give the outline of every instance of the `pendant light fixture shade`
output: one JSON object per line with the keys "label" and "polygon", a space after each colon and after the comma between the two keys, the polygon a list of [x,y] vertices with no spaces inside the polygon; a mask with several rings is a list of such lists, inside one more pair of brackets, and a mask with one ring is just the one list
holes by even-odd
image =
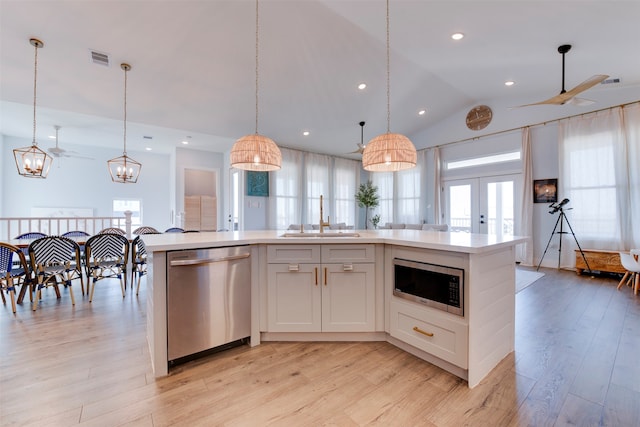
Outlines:
{"label": "pendant light fixture shade", "polygon": [[232,167],[240,169],[258,171],[269,171],[281,169],[281,153],[275,142],[268,137],[257,134],[253,134],[242,137],[235,142],[231,152],[230,159]]}
{"label": "pendant light fixture shade", "polygon": [[258,101],[259,85],[258,61],[259,57],[259,27],[258,0],[256,0],[256,27],[255,50],[255,133],[242,137],[235,142],[232,148],[230,156],[230,161],[231,167],[245,170],[260,171],[267,171],[280,170],[282,158],[279,148],[273,140],[267,137],[258,134],[258,129],[259,105]]}
{"label": "pendant light fixture shade", "polygon": [[127,113],[127,72],[131,70],[131,65],[122,62],[121,67],[125,74],[124,83],[124,135],[124,146],[123,155],[108,161],[108,166],[112,181],[118,183],[136,183],[138,179],[142,166],[142,164],[128,157],[126,149]]}
{"label": "pendant light fixture shade", "polygon": [[37,178],[46,178],[53,160],[46,152],[37,147],[36,136],[36,104],[37,82],[37,59],[38,49],[44,46],[43,42],[37,39],[32,38],[29,43],[35,47],[34,74],[34,92],[33,115],[33,140],[31,146],[22,148],[14,149],[13,152],[16,165],[19,174],[26,177]]}
{"label": "pendant light fixture shade", "polygon": [[385,133],[374,138],[367,144],[364,150],[362,160],[364,169],[373,172],[379,172],[398,171],[408,169],[416,166],[417,157],[416,150],[411,141],[405,135],[394,133]]}
{"label": "pendant light fixture shade", "polygon": [[372,139],[364,148],[362,161],[364,170],[375,172],[383,172],[398,171],[412,168],[416,166],[417,160],[417,155],[416,150],[412,142],[404,135],[390,132],[390,63],[389,10],[389,0],[386,0],[386,14],[387,82],[387,133],[378,136]]}

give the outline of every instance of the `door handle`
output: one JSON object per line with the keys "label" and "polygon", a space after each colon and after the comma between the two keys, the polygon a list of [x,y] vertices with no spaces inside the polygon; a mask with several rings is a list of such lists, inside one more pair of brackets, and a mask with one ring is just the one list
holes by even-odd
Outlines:
{"label": "door handle", "polygon": [[324,270],[324,285],[327,286],[327,267],[325,267]]}
{"label": "door handle", "polygon": [[289,264],[288,269],[288,271],[299,271],[299,265],[297,264]]}
{"label": "door handle", "polygon": [[343,271],[353,271],[353,264],[351,263],[347,263],[343,264]]}

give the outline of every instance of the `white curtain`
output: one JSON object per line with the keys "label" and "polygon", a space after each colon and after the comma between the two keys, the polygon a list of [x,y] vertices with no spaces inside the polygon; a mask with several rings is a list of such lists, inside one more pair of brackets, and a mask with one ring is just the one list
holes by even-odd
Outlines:
{"label": "white curtain", "polygon": [[[370,174],[370,178],[374,186],[378,187],[379,202],[379,206],[373,209],[369,214],[369,221],[372,216],[377,214],[380,215],[380,226],[381,226],[388,222],[393,224],[394,220],[394,211],[393,207],[394,197],[394,172],[377,172]],[[370,224],[365,224],[365,228],[370,228]]]}
{"label": "white curtain", "polygon": [[[418,162],[416,167],[406,170],[400,171],[395,173],[395,189],[396,199],[394,216],[394,222],[418,224],[422,222],[423,216],[420,209],[421,183],[421,171],[424,166],[424,162]],[[423,160],[423,155],[419,157]]]}
{"label": "white curtain", "polygon": [[305,188],[304,199],[303,223],[310,224],[319,224],[320,220],[320,196],[323,196],[323,219],[325,222],[327,217],[332,211],[332,199],[330,191],[329,178],[330,174],[331,158],[326,155],[311,153],[306,153],[305,158]]}
{"label": "white curtain", "polygon": [[433,150],[432,173],[434,185],[434,197],[433,201],[434,221],[437,224],[441,224],[443,215],[442,208],[442,189],[441,166],[441,160],[440,151],[439,147],[434,147]]}
{"label": "white curtain", "polygon": [[[531,135],[529,126],[522,129],[522,146],[521,150],[523,183],[522,196],[519,202],[520,208],[515,217],[520,219],[515,222],[515,227],[514,234],[521,236],[527,236],[532,237],[533,233],[533,170],[531,150]],[[527,242],[516,246],[516,260],[525,265],[533,265],[533,240]]]}
{"label": "white curtain", "polygon": [[301,210],[302,178],[303,152],[281,148],[282,158],[282,166],[280,170],[271,172],[270,187],[270,192],[272,196],[269,201],[270,205],[269,214],[269,228],[284,230],[291,224],[298,224],[302,223]]}
{"label": "white curtain", "polygon": [[355,227],[357,207],[355,197],[359,183],[358,177],[359,177],[360,162],[353,160],[338,158],[334,158],[334,164],[333,187],[333,210],[332,223],[344,223]]}
{"label": "white curtain", "polygon": [[564,210],[569,224],[565,224],[565,239],[567,251],[563,251],[561,265],[572,267],[576,260],[573,251],[577,248],[575,242],[579,243],[582,248],[590,248],[620,250],[629,244],[626,237],[631,210],[629,194],[630,189],[629,182],[630,167],[627,161],[627,146],[623,129],[621,109],[617,108],[560,121],[559,132],[559,155],[560,165],[559,188],[559,201],[565,198],[570,200]]}
{"label": "white curtain", "polygon": [[626,231],[623,229],[623,239],[625,242],[625,249],[640,248],[640,103],[635,103],[623,108],[624,132],[626,137],[627,147],[627,163],[626,168],[629,174],[629,199],[628,203],[630,207],[629,212],[629,225]]}

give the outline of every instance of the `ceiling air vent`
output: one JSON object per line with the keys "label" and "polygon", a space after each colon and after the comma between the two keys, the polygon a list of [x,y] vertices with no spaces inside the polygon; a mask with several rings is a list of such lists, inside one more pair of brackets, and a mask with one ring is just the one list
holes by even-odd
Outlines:
{"label": "ceiling air vent", "polygon": [[608,84],[615,84],[620,83],[620,78],[609,78],[611,79],[607,79],[601,82],[601,84],[605,85]]}
{"label": "ceiling air vent", "polygon": [[92,63],[108,67],[110,66],[109,56],[108,54],[90,50],[91,61]]}

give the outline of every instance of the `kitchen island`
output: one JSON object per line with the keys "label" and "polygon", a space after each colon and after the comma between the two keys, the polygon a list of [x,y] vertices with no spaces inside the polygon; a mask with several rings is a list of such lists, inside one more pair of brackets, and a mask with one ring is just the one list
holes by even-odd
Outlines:
{"label": "kitchen island", "polygon": [[[372,231],[356,231],[357,237],[344,237],[334,234],[321,237],[313,233],[292,237],[283,237],[284,231],[259,231],[204,233],[172,233],[144,236],[149,258],[147,304],[147,335],[154,372],[157,377],[168,375],[167,342],[167,251],[249,245],[251,253],[251,346],[259,345],[262,340],[385,340],[468,381],[469,387],[474,387],[507,355],[514,349],[515,305],[515,245],[527,239],[522,237],[411,230],[376,230]],[[452,314],[394,296],[393,262],[394,258],[408,259],[418,262],[449,266],[464,271],[463,315]],[[307,323],[291,321],[291,316],[305,314],[285,309],[292,304],[276,304],[274,299],[286,297],[282,290],[291,289],[292,282],[285,277],[313,277],[315,271],[315,285],[309,283],[309,292],[299,294],[305,297],[314,292],[323,292],[321,304],[339,303],[330,313],[348,314],[350,298],[360,291],[367,302],[366,308],[354,307],[353,311],[363,319],[351,319],[341,322],[326,318]],[[352,292],[331,298],[327,281],[337,265],[347,274],[359,274],[360,279],[351,281],[340,271],[333,274],[346,283],[358,283]],[[301,271],[300,276],[285,276],[284,287],[278,284],[276,275]],[[287,266],[286,272],[279,272],[278,265]],[[318,286],[318,274],[325,284]],[[311,269],[304,274],[306,264]],[[309,262],[303,259],[308,252]]]}

